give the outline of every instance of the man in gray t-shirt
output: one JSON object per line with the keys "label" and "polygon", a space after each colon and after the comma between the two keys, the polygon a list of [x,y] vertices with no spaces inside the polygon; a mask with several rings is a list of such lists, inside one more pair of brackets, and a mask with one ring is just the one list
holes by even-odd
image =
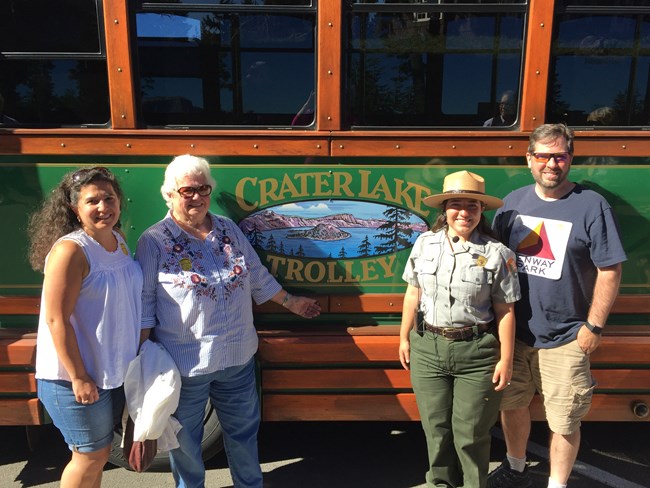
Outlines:
{"label": "man in gray t-shirt", "polygon": [[549,488],[565,487],[577,455],[580,443],[580,421],[589,410],[594,385],[590,373],[589,356],[599,345],[603,328],[618,292],[622,263],[626,258],[611,207],[601,195],[567,179],[573,155],[573,132],[562,124],[546,124],[533,131],[526,156],[535,184],[510,192],[495,217],[494,226],[504,243],[516,253],[522,298],[515,306],[517,328],[512,385],[504,391],[501,416],[507,449],[507,458],[488,478],[488,488],[525,487],[533,486],[526,468],[526,446],[530,429],[529,405],[536,390],[542,393],[547,422],[551,431],[551,453]]}

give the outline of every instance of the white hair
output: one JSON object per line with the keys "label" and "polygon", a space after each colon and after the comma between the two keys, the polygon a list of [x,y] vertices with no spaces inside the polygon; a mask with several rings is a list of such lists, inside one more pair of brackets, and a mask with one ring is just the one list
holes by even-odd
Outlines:
{"label": "white hair", "polygon": [[162,195],[168,207],[171,208],[171,193],[177,189],[177,180],[186,176],[204,176],[209,184],[214,188],[216,187],[216,180],[211,176],[209,164],[206,159],[199,157],[186,154],[174,158],[169,164],[165,171],[165,175],[163,184],[160,189]]}

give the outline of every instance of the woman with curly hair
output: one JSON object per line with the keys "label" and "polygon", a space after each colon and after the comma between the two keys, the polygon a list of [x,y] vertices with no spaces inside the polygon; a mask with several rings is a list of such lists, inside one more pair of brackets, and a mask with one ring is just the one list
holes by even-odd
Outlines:
{"label": "woman with curly hair", "polygon": [[122,234],[118,229],[123,195],[118,182],[109,170],[99,167],[81,169],[66,175],[30,220],[30,261],[34,269],[44,271],[44,278],[37,341],[36,374],[39,398],[72,451],[72,457],[62,474],[61,487],[100,487],[104,467],[109,456],[114,426],[124,406],[123,382],[129,362],[136,356],[139,343],[141,306],[142,272],[133,259]]}

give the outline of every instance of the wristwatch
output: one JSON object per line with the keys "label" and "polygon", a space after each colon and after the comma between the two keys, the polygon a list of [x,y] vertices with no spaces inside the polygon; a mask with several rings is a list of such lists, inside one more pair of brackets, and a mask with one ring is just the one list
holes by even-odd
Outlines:
{"label": "wristwatch", "polygon": [[594,325],[588,322],[584,322],[584,326],[585,326],[593,333],[597,335],[601,335],[602,333],[602,327]]}

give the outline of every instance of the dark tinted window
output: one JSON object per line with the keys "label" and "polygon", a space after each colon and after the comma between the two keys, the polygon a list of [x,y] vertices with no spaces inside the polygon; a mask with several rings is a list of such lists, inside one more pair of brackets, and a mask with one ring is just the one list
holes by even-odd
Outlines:
{"label": "dark tinted window", "polygon": [[[485,126],[494,127],[513,126],[516,122],[517,106],[523,50],[525,5],[517,5],[512,2],[480,2],[481,9],[469,5],[449,7],[445,4],[404,3],[399,9],[383,4],[351,3],[348,15],[347,70],[346,78],[347,88],[346,118],[351,126],[388,127],[442,127]],[[508,103],[500,104],[506,98]],[[507,113],[501,111],[505,106]]]}
{"label": "dark tinted window", "polygon": [[521,3],[526,3],[526,0],[464,0],[460,2],[457,0],[361,0],[353,2],[359,4],[456,4],[461,3],[465,5],[472,4],[498,4]]}
{"label": "dark tinted window", "polygon": [[551,57],[547,119],[552,122],[562,121],[574,126],[595,126],[624,127],[650,125],[650,13],[647,8],[634,8],[641,3],[632,1],[593,1],[567,2],[566,8],[557,8]]}
{"label": "dark tinted window", "polygon": [[7,0],[0,2],[0,125],[4,127],[46,127],[104,125],[110,120],[109,96],[105,56],[102,48],[101,3],[90,0]]}
{"label": "dark tinted window", "polygon": [[230,6],[234,5],[257,6],[310,6],[313,2],[310,0],[202,0],[198,1],[194,0],[158,0],[155,2],[142,2],[143,5],[154,3],[165,4],[191,4],[195,5],[199,4],[210,5],[226,5]]}
{"label": "dark tinted window", "polygon": [[93,0],[2,0],[0,4],[0,51],[5,52],[98,53],[100,49],[99,36],[100,25],[97,7]]}
{"label": "dark tinted window", "polygon": [[315,10],[278,9],[270,13],[247,7],[199,11],[143,7],[136,15],[142,114],[148,126],[236,126],[285,127],[310,125],[314,119],[315,65]]}
{"label": "dark tinted window", "polygon": [[648,3],[647,0],[567,0],[558,0],[558,7],[581,7],[585,6],[590,7],[615,7],[619,9],[622,7],[647,7]]}
{"label": "dark tinted window", "polygon": [[[37,127],[57,127],[62,126],[101,125],[106,123],[110,118],[106,65],[104,61],[66,59],[38,60],[20,60],[0,61],[3,68],[0,72],[0,84],[5,100],[4,114],[14,120],[12,126]],[[5,126],[10,124],[5,120]]]}

